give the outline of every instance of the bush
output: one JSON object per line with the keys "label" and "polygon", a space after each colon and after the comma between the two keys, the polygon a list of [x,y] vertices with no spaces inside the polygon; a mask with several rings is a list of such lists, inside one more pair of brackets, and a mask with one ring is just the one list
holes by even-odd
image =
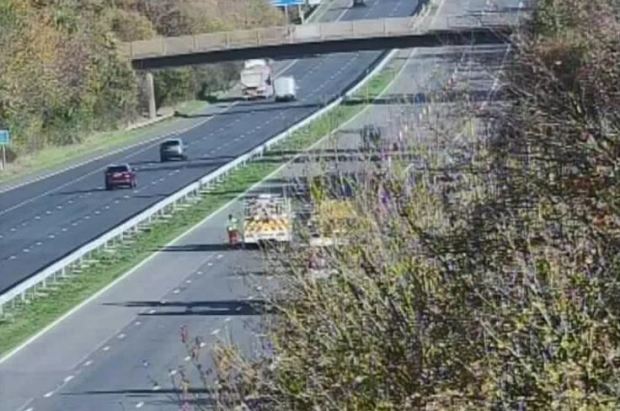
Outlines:
{"label": "bush", "polygon": [[[356,223],[347,228],[343,244],[322,252],[326,267],[336,273],[324,280],[309,275],[307,247],[275,254],[280,291],[270,297],[278,316],[264,320],[270,343],[260,359],[251,362],[227,345],[215,349],[216,382],[208,386],[221,409],[305,410],[502,409],[579,409],[606,410],[619,409],[620,316],[620,233],[618,160],[620,152],[619,82],[620,24],[612,1],[543,0],[529,31],[524,32],[505,78],[512,105],[490,113],[490,134],[457,143],[442,127],[408,127],[406,145],[389,169],[368,161],[362,166],[371,183],[358,184],[353,201]],[[413,161],[421,167],[406,175],[403,167]],[[448,162],[437,150],[459,161]]]}

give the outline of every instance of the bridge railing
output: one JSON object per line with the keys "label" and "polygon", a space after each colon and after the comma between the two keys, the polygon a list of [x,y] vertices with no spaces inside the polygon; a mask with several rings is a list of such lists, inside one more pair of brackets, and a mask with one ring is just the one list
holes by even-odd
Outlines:
{"label": "bridge railing", "polygon": [[334,41],[346,39],[391,37],[400,35],[423,34],[436,30],[476,28],[480,27],[509,26],[515,24],[505,13],[489,13],[478,15],[451,16],[441,19],[432,26],[419,25],[416,17],[373,19],[274,27],[174,37],[137,41],[120,45],[121,50],[131,61],[151,58],[237,49],[285,44],[301,44],[322,41]]}
{"label": "bridge railing", "polygon": [[335,40],[350,38],[360,38],[390,36],[401,34],[409,34],[414,32],[415,18],[411,17],[401,18],[373,19],[341,22],[310,24],[295,26],[285,26],[202,34],[144,40],[121,44],[119,48],[129,59],[134,60],[146,58],[224,50],[285,44]]}

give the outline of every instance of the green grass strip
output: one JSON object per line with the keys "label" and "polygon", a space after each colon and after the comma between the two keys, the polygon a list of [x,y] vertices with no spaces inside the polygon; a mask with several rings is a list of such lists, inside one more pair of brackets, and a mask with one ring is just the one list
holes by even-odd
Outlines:
{"label": "green grass strip", "polygon": [[149,228],[134,235],[130,242],[120,243],[114,248],[114,252],[106,251],[98,251],[91,256],[92,264],[71,272],[67,278],[62,278],[45,288],[41,288],[37,295],[6,309],[5,314],[0,320],[0,356],[11,350],[86,299],[138,264],[154,252],[198,223],[208,215],[246,191],[251,186],[261,181],[287,161],[286,157],[279,154],[303,150],[334,130],[365,108],[370,100],[378,96],[393,81],[396,71],[393,67],[383,71],[370,80],[359,95],[354,97],[355,104],[344,104],[335,108],[310,124],[294,133],[284,141],[271,148],[263,158],[249,163],[244,167],[236,169],[210,192],[205,194],[190,207],[176,209],[169,218],[158,220],[152,223]]}

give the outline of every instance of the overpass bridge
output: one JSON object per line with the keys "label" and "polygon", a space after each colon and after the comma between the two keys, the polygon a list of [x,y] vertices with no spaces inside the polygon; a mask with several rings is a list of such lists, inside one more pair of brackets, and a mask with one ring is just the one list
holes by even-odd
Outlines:
{"label": "overpass bridge", "polygon": [[430,47],[445,45],[485,44],[506,42],[518,22],[514,13],[500,12],[482,15],[449,16],[438,19],[421,20],[417,17],[374,19],[275,27],[173,37],[166,37],[120,44],[120,50],[131,62],[135,69],[144,70],[256,58],[271,58],[275,59],[294,58],[310,55],[367,50],[381,50],[397,48]]}

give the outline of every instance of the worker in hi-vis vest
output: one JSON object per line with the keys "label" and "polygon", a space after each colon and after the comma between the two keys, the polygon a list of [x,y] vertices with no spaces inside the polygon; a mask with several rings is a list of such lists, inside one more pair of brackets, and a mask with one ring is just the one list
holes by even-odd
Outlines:
{"label": "worker in hi-vis vest", "polygon": [[229,240],[229,246],[233,246],[237,243],[238,239],[239,232],[238,225],[238,221],[231,213],[228,218],[228,224],[227,228]]}

